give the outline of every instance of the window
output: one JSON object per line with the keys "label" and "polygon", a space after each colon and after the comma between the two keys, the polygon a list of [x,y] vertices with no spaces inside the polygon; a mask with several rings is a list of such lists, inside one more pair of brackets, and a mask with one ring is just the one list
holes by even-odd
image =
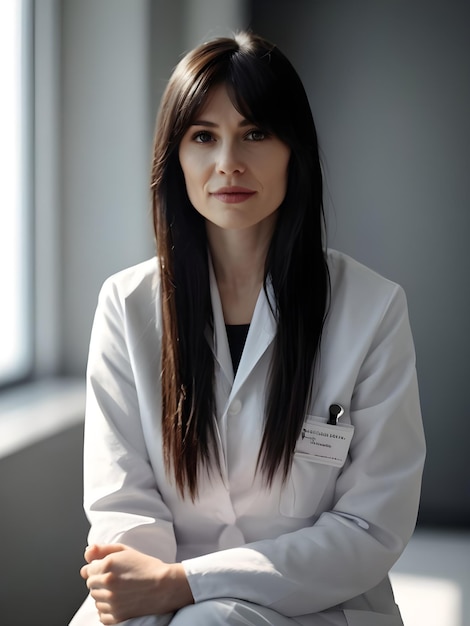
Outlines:
{"label": "window", "polygon": [[32,289],[31,252],[29,198],[32,194],[29,162],[31,151],[31,136],[29,87],[32,65],[30,61],[31,45],[30,38],[31,28],[28,2],[19,0],[3,0],[0,4],[0,83],[3,87],[0,103],[0,203],[0,385],[13,382],[26,376],[30,370],[32,359],[31,293]]}

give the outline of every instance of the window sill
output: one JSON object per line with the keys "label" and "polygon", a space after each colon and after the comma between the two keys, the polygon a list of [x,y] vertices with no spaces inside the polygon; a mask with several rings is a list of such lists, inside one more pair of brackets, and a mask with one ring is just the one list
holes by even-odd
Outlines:
{"label": "window sill", "polygon": [[10,455],[24,448],[54,435],[66,429],[83,422],[85,407],[85,384],[82,379],[70,378],[55,378],[23,385],[19,387],[5,391],[0,394],[0,458]]}

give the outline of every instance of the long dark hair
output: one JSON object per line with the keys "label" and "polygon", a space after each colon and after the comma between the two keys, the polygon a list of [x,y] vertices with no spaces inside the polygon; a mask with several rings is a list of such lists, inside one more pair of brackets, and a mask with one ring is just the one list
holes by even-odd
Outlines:
{"label": "long dark hair", "polygon": [[153,215],[161,279],[162,319],[162,433],[165,465],[169,475],[173,472],[180,493],[196,499],[201,469],[221,468],[217,452],[214,392],[214,358],[204,332],[213,325],[210,293],[207,242],[204,220],[189,202],[178,155],[180,141],[213,87],[224,83],[235,107],[245,118],[284,141],[291,149],[286,196],[279,210],[275,229],[266,259],[264,290],[269,276],[275,297],[271,304],[277,323],[267,396],[264,429],[257,465],[269,487],[278,471],[287,477],[310,397],[328,299],[329,281],[323,243],[322,179],[315,126],[306,94],[298,74],[276,46],[255,34],[241,33],[232,38],[219,38],[202,45],[186,55],[173,72],[163,97],[157,121],[152,172]]}

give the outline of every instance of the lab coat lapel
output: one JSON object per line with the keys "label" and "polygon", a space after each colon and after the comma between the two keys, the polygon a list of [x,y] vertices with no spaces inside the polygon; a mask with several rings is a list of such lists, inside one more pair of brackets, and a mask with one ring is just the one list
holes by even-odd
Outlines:
{"label": "lab coat lapel", "polygon": [[276,329],[276,321],[270,307],[269,300],[274,303],[274,296],[271,283],[268,281],[267,287],[268,297],[262,287],[259,294],[235,380],[223,313],[222,306],[213,267],[209,257],[210,286],[214,325],[212,337],[208,336],[215,357],[224,375],[231,387],[230,398],[234,396],[237,392],[275,337]]}
{"label": "lab coat lapel", "polygon": [[271,283],[268,281],[267,288],[268,296],[262,287],[258,297],[253,316],[242,355],[231,392],[231,398],[236,395],[238,391],[263,355],[275,337],[277,325],[276,321],[270,306],[270,301],[274,303],[274,296]]}
{"label": "lab coat lapel", "polygon": [[212,337],[207,337],[211,346],[215,357],[228,383],[232,386],[234,377],[233,367],[228,342],[222,306],[216,280],[215,275],[210,257],[209,258],[209,266],[210,288],[214,327]]}

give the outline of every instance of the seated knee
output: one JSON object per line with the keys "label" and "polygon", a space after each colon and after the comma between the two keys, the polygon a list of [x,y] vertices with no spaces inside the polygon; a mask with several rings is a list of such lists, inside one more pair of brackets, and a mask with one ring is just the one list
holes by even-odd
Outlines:
{"label": "seated knee", "polygon": [[230,616],[235,601],[228,599],[215,599],[205,601],[184,607],[175,614],[171,622],[171,626],[219,626],[223,624],[231,625]]}

